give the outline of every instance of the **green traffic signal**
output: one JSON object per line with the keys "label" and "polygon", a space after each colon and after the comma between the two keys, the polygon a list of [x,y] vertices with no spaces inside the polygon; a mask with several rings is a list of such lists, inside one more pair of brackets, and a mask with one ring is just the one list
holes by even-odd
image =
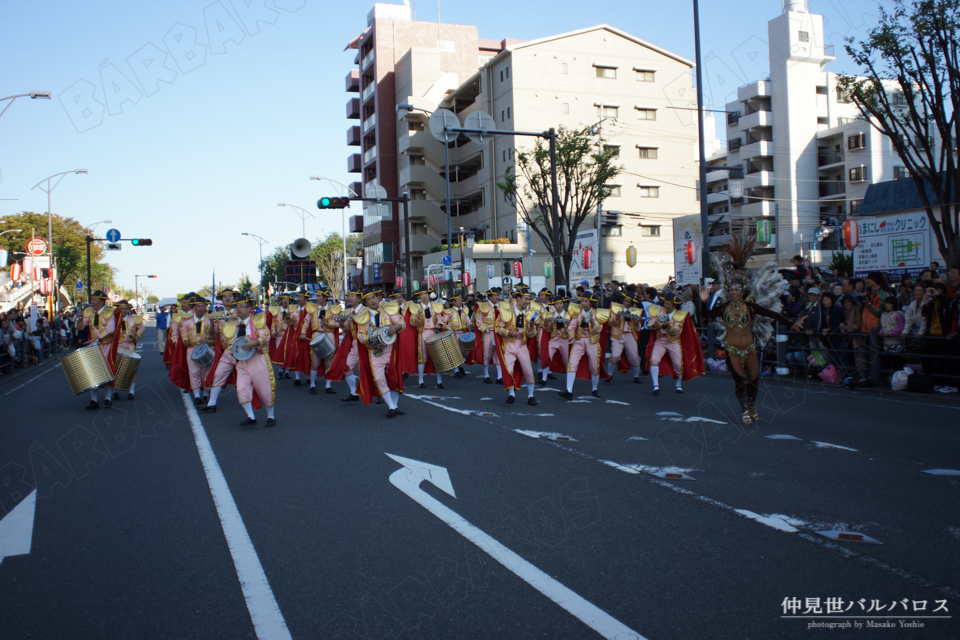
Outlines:
{"label": "green traffic signal", "polygon": [[318,200],[317,205],[319,209],[341,209],[349,206],[349,198],[343,197],[323,197]]}
{"label": "green traffic signal", "polygon": [[134,246],[152,246],[152,239],[132,239],[130,243]]}

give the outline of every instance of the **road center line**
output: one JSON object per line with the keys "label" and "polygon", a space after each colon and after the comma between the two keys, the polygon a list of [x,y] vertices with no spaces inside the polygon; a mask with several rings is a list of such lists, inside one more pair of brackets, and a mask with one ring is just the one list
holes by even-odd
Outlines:
{"label": "road center line", "polygon": [[182,398],[195,440],[200,458],[242,589],[250,616],[259,640],[289,640],[291,636],[242,519],[193,403],[192,396],[186,394]]}
{"label": "road center line", "polygon": [[38,375],[24,383],[16,387],[8,392],[4,394],[4,397],[24,387],[29,384],[38,379],[47,373],[57,368],[61,365],[58,363],[51,368]]}

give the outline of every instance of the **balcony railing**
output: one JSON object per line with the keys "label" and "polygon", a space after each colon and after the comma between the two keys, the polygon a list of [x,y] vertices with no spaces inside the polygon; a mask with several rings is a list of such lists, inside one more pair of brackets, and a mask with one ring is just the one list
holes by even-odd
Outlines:
{"label": "balcony railing", "polygon": [[841,151],[841,153],[836,153],[818,154],[818,167],[822,167],[824,166],[842,162],[844,161],[844,155]]}
{"label": "balcony railing", "polygon": [[827,197],[837,195],[845,194],[845,182],[841,181],[832,181],[830,182],[820,182],[819,187],[819,198]]}
{"label": "balcony railing", "polygon": [[375,55],[375,50],[371,49],[371,51],[366,54],[362,59],[361,64],[361,69],[365,69],[374,59]]}
{"label": "balcony railing", "polygon": [[363,125],[363,132],[365,133],[369,131],[376,123],[376,113],[370,115],[367,119],[364,120]]}
{"label": "balcony railing", "polygon": [[728,140],[728,151],[736,151],[740,149],[742,145],[742,138],[737,138]]}
{"label": "balcony railing", "polygon": [[377,154],[377,147],[373,146],[368,149],[364,152],[363,159],[364,157],[364,163],[368,163],[375,159]]}
{"label": "balcony railing", "polygon": [[727,115],[727,125],[734,125],[738,123],[740,116],[740,111],[729,113]]}
{"label": "balcony railing", "polygon": [[362,98],[365,102],[375,91],[376,87],[376,81],[371,81],[364,89],[362,93]]}

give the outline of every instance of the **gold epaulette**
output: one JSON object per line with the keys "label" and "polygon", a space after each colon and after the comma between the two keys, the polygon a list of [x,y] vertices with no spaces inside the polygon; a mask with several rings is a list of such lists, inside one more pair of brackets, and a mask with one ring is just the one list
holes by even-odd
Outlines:
{"label": "gold epaulette", "polygon": [[180,315],[180,320],[178,320],[178,322],[182,320],[192,319],[195,317],[193,312],[191,311],[192,312],[182,313]]}
{"label": "gold epaulette", "polygon": [[405,309],[410,311],[411,315],[422,314],[423,310],[419,303],[411,301],[404,302]]}
{"label": "gold epaulette", "polygon": [[596,319],[600,324],[604,324],[608,322],[610,318],[611,314],[611,309],[600,309],[596,310]]}
{"label": "gold epaulette", "polygon": [[477,304],[478,309],[481,313],[486,314],[490,313],[491,309],[491,304],[484,301]]}
{"label": "gold epaulette", "polygon": [[174,323],[179,323],[181,320],[181,314],[178,312],[176,312],[172,314],[171,318]]}
{"label": "gold epaulette", "polygon": [[237,332],[238,324],[237,320],[231,320],[233,321],[228,321],[221,325],[221,330],[223,334],[228,340],[232,340]]}
{"label": "gold epaulette", "polygon": [[541,313],[543,309],[543,305],[537,301],[532,301],[529,308],[533,311],[539,313]]}
{"label": "gold epaulette", "polygon": [[262,312],[254,316],[253,321],[254,327],[258,329],[262,329],[266,328],[266,313]]}
{"label": "gold epaulette", "polygon": [[90,318],[96,313],[93,307],[86,307],[83,311],[83,317],[88,319]]}
{"label": "gold epaulette", "polygon": [[268,310],[273,317],[279,316],[281,308],[280,306],[271,306],[267,308],[269,309]]}
{"label": "gold epaulette", "polygon": [[298,305],[291,304],[287,309],[287,311],[291,314],[295,314],[299,313],[299,309],[300,310]]}
{"label": "gold epaulette", "polygon": [[371,322],[370,310],[368,307],[364,307],[361,311],[353,316],[353,322],[358,325],[365,325]]}
{"label": "gold epaulette", "polygon": [[328,309],[328,315],[338,315],[342,314],[343,308],[339,305],[330,305]]}
{"label": "gold epaulette", "polygon": [[510,301],[500,301],[498,306],[501,314],[508,312],[512,312],[513,306]]}
{"label": "gold epaulette", "polygon": [[109,306],[108,305],[104,307],[104,311],[108,314],[112,314],[115,310],[115,307]]}
{"label": "gold epaulette", "polygon": [[318,308],[318,305],[314,303],[309,302],[306,304],[306,308],[309,314],[311,314],[311,315],[316,313]]}
{"label": "gold epaulette", "polygon": [[500,304],[500,309],[499,320],[504,323],[509,325],[513,322],[514,318],[514,313],[511,305],[507,304],[505,308],[503,305],[503,301]]}
{"label": "gold epaulette", "polygon": [[649,317],[654,318],[658,317],[661,311],[661,307],[656,305],[652,305],[646,310]]}
{"label": "gold epaulette", "polygon": [[144,323],[144,319],[142,315],[133,315],[132,317],[135,325],[141,325]]}
{"label": "gold epaulette", "polygon": [[442,314],[444,311],[444,305],[439,302],[435,301],[431,303],[431,307],[432,311],[435,315],[438,314]]}
{"label": "gold epaulette", "polygon": [[624,310],[624,306],[620,303],[612,302],[610,312],[615,315],[618,314],[622,314]]}
{"label": "gold epaulette", "polygon": [[674,321],[679,322],[683,322],[690,313],[686,311],[676,310],[672,317]]}
{"label": "gold epaulette", "polygon": [[382,310],[389,315],[394,316],[398,315],[400,312],[400,304],[394,300],[390,302],[384,303],[381,307]]}
{"label": "gold epaulette", "polygon": [[570,303],[567,309],[565,316],[568,320],[580,314],[582,309],[580,305],[574,303]]}

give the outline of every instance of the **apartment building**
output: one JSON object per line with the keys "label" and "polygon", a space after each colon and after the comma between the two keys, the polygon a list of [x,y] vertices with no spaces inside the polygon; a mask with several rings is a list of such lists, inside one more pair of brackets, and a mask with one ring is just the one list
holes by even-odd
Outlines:
{"label": "apartment building", "polygon": [[[406,191],[412,196],[410,248],[414,278],[421,279],[426,267],[442,259],[435,247],[445,242],[447,230],[444,146],[428,130],[429,113],[441,108],[452,110],[462,123],[471,112],[486,111],[500,130],[534,132],[551,128],[596,126],[597,144],[615,148],[624,171],[610,189],[603,208],[620,214],[604,217],[601,263],[605,279],[662,284],[673,271],[672,218],[696,213],[696,121],[692,111],[691,62],[611,26],[603,25],[530,41],[480,39],[474,27],[410,21],[407,7],[377,4],[371,13],[367,30],[351,44],[358,48],[358,68],[348,76],[348,85],[362,93],[348,103],[348,115],[364,123],[349,130],[348,141],[363,150],[350,158],[349,169],[363,176],[355,191],[377,184],[386,188],[390,197]],[[452,229],[473,229],[478,240],[508,238],[507,252],[531,254],[525,268],[539,274],[549,256],[534,232],[529,247],[516,208],[497,187],[520,150],[534,147],[535,138],[499,134],[480,144],[462,135],[448,146]],[[396,215],[391,219],[357,216],[351,228],[364,232],[367,282],[392,282],[404,246],[403,227]],[[626,249],[632,244],[638,248],[638,265],[631,269],[626,266]],[[417,108],[396,113],[396,105],[406,103]],[[596,217],[590,215],[583,227],[594,226]]]}
{"label": "apartment building", "polygon": [[757,220],[768,218],[778,237],[782,264],[797,253],[818,257],[817,251],[836,250],[842,243],[837,230],[847,216],[856,214],[870,183],[909,177],[889,141],[859,116],[858,108],[844,96],[838,85],[838,75],[822,69],[836,57],[833,47],[824,43],[823,16],[809,13],[806,2],[783,1],[783,13],[768,23],[770,77],[738,88],[736,101],[726,104],[726,151],[709,157],[708,165],[744,166],[743,197],[731,198],[728,189],[728,171],[708,172],[706,195],[711,224],[711,246],[716,246],[744,226],[754,226]]}

